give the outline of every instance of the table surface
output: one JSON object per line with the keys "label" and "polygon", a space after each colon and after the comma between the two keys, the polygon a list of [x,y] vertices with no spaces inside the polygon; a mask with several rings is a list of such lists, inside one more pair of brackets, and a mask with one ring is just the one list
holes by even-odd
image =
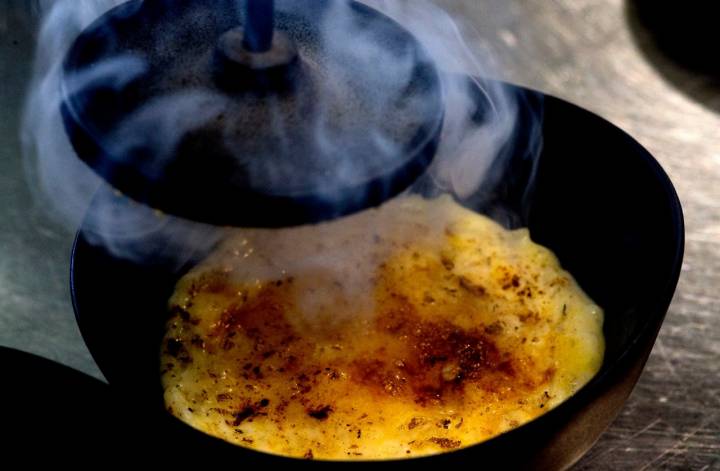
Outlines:
{"label": "table surface", "polygon": [[[627,130],[656,156],[676,185],[686,214],[687,242],[685,261],[676,296],[640,381],[618,418],[574,470],[648,469],[703,470],[720,468],[720,282],[720,85],[674,64],[655,48],[648,33],[639,26],[632,7],[622,0],[435,0],[462,19],[467,41],[472,50],[491,52],[497,63],[492,75],[553,94],[594,111]],[[33,13],[37,0],[3,0],[0,4],[0,223],[0,343],[54,359],[97,377],[102,377],[82,342],[73,317],[68,288],[69,254],[73,235],[36,204],[24,174],[19,127],[23,98],[31,71],[37,18]]]}

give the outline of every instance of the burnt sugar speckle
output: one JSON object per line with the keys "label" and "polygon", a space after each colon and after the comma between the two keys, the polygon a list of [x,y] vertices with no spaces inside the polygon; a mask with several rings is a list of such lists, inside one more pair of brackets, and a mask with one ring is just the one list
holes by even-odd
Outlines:
{"label": "burnt sugar speckle", "polygon": [[236,230],[206,259],[181,279],[169,304],[170,314],[160,364],[174,366],[161,372],[167,408],[187,424],[240,446],[298,458],[348,460],[414,457],[450,451],[486,440],[535,418],[569,397],[598,371],[603,355],[602,312],[582,291],[549,251],[532,242],[526,230],[510,231],[444,197],[432,200],[408,196],[356,215],[320,225],[274,230]]}

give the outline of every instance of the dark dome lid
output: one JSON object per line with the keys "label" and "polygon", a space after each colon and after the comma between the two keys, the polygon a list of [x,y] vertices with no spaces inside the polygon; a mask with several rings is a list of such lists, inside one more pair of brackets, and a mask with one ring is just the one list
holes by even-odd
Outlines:
{"label": "dark dome lid", "polygon": [[[112,9],[82,33],[71,49],[64,64],[62,113],[67,132],[80,158],[112,185],[135,200],[175,215],[214,224],[244,226],[277,226],[301,224],[333,218],[376,205],[402,191],[427,168],[436,149],[444,115],[440,79],[431,58],[413,36],[388,17],[359,3],[342,0],[281,0],[275,2],[275,33],[272,51],[252,54],[239,47],[245,15],[238,0],[133,0]],[[265,69],[260,75],[248,69],[258,64]],[[282,68],[279,76],[273,66],[276,60]]]}

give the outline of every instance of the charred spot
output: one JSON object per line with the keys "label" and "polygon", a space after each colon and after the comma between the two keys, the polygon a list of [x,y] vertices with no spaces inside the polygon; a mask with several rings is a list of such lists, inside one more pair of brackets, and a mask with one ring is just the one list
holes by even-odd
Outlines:
{"label": "charred spot", "polygon": [[238,331],[243,331],[247,337],[255,341],[256,347],[266,344],[279,344],[283,339],[295,337],[292,328],[285,318],[286,302],[284,289],[271,284],[264,287],[254,296],[250,297],[247,301],[240,304],[233,304],[225,309],[215,330],[214,334],[226,338],[230,338]]}
{"label": "charred spot", "polygon": [[448,438],[433,437],[427,440],[439,446],[444,449],[454,449],[460,447],[461,441],[457,440],[453,440]]}
{"label": "charred spot", "polygon": [[407,298],[390,292],[387,309],[379,315],[376,321],[380,331],[390,334],[400,342],[400,351],[395,350],[393,354],[402,356],[388,359],[388,353],[381,349],[367,357],[351,363],[351,379],[376,390],[383,394],[396,395],[412,394],[412,400],[422,406],[442,402],[450,395],[461,394],[469,382],[489,391],[496,391],[509,382],[519,386],[519,376],[512,355],[503,355],[489,335],[501,332],[503,327],[499,323],[491,326],[465,329],[446,321],[427,321],[420,318]]}
{"label": "charred spot", "polygon": [[[544,372],[543,377],[544,382],[549,382],[554,376],[556,372],[556,370],[554,367],[550,367]],[[549,396],[546,390],[545,394]]]}
{"label": "charred spot", "polygon": [[257,411],[253,406],[245,406],[241,411],[234,414],[234,421],[232,424],[233,427],[237,427],[246,420],[256,415]]}
{"label": "charred spot", "polygon": [[296,356],[292,355],[290,355],[285,359],[285,363],[283,367],[284,370],[292,371],[296,371],[298,368],[299,364],[299,360]]}
{"label": "charred spot", "polygon": [[313,452],[312,449],[310,449],[304,454],[303,458],[306,459],[310,459],[310,460],[314,458]]}
{"label": "charred spot", "polygon": [[233,413],[232,416],[234,420],[231,425],[234,427],[238,427],[242,423],[247,420],[252,421],[252,418],[259,416],[265,416],[268,414],[261,410],[268,406],[270,400],[264,399],[254,404],[250,404],[246,403],[239,412]]}
{"label": "charred spot", "polygon": [[278,414],[283,414],[286,410],[289,405],[289,401],[285,399],[282,399],[275,408],[275,412]]}
{"label": "charred spot", "polygon": [[437,355],[431,354],[426,357],[424,362],[430,366],[434,366],[438,363],[440,362],[444,362],[448,360],[448,357],[444,355]]}
{"label": "charred spot", "polygon": [[199,278],[198,283],[198,290],[201,291],[215,294],[223,292],[231,288],[230,278],[229,274],[221,270],[212,270],[202,274]]}
{"label": "charred spot", "polygon": [[403,333],[412,327],[411,321],[418,319],[414,306],[410,303],[406,297],[391,293],[391,297],[392,303],[389,309],[379,316],[377,323],[378,328],[393,334]]}
{"label": "charred spot", "polygon": [[516,373],[515,369],[511,360],[507,360],[502,362],[497,366],[497,370],[504,373],[509,376],[514,376]]}
{"label": "charred spot", "polygon": [[371,387],[374,389],[379,389],[381,393],[393,396],[397,395],[404,390],[404,385],[407,381],[403,373],[398,370],[394,371],[382,361],[377,359],[364,359],[355,361],[351,364],[354,380],[363,384]]}
{"label": "charred spot", "polygon": [[296,377],[298,391],[302,394],[306,394],[312,390],[312,383],[310,378],[304,373]]}
{"label": "charred spot", "polygon": [[286,346],[294,342],[299,339],[297,336],[293,335],[288,335],[280,341],[280,345],[285,346]]}
{"label": "charred spot", "polygon": [[451,423],[451,420],[449,419],[442,419],[436,423],[436,426],[439,428],[448,429]]}
{"label": "charred spot", "polygon": [[315,419],[323,421],[328,419],[329,415],[333,412],[333,408],[329,405],[325,405],[319,407],[306,409],[306,411],[309,416]]}
{"label": "charred spot", "polygon": [[497,335],[502,333],[504,329],[504,327],[502,323],[498,321],[489,325],[484,328],[484,332],[489,335]]}
{"label": "charred spot", "polygon": [[455,266],[454,262],[451,258],[446,255],[442,255],[441,258],[441,263],[444,268],[448,271],[449,271],[453,270]]}
{"label": "charred spot", "polygon": [[221,393],[216,396],[216,400],[219,402],[224,402],[228,401],[232,399],[232,395],[225,393]]}
{"label": "charred spot", "polygon": [[184,349],[184,345],[180,340],[176,339],[169,339],[166,343],[166,352],[171,356],[177,358]]}
{"label": "charred spot", "polygon": [[182,307],[178,305],[173,305],[170,309],[170,316],[173,317],[180,317],[183,321],[188,322],[191,318],[190,314],[187,310]]}
{"label": "charred spot", "polygon": [[167,354],[176,359],[182,363],[186,364],[192,362],[192,360],[189,356],[184,344],[180,339],[168,339],[166,343],[166,350]]}
{"label": "charred spot", "polygon": [[408,429],[412,430],[422,425],[426,422],[424,418],[418,417],[413,417],[408,424]]}
{"label": "charred spot", "polygon": [[483,296],[486,294],[486,290],[483,286],[479,284],[474,282],[468,278],[463,276],[459,278],[459,283],[461,288],[475,296]]}
{"label": "charred spot", "polygon": [[518,318],[521,322],[526,323],[534,324],[539,323],[541,319],[538,313],[532,311],[525,314],[518,316]]}
{"label": "charred spot", "polygon": [[477,330],[463,330],[449,323],[420,323],[420,327],[415,330],[415,343],[413,347],[422,365],[433,367],[440,362],[453,364],[458,368],[457,376],[462,379],[476,379],[486,370],[491,369],[496,365],[499,354],[497,347],[482,333]]}
{"label": "charred spot", "polygon": [[508,290],[511,288],[518,288],[520,285],[520,279],[518,275],[514,275],[511,277],[507,277],[505,278],[505,282],[502,287],[503,290]]}
{"label": "charred spot", "polygon": [[414,400],[417,404],[422,406],[426,406],[430,404],[436,404],[441,402],[444,392],[444,388],[441,386],[425,384],[412,388],[415,396]]}

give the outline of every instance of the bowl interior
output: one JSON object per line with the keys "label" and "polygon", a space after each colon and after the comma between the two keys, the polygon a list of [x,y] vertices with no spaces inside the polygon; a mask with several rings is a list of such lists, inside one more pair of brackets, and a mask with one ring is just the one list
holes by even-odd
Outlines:
{"label": "bowl interior", "polygon": [[[682,211],[674,189],[660,166],[639,144],[621,130],[593,114],[561,100],[513,86],[513,91],[529,104],[527,112],[535,112],[542,105],[543,120],[540,129],[519,125],[517,135],[519,144],[508,150],[509,165],[492,186],[463,203],[489,215],[515,214],[506,224],[528,226],[534,240],[554,251],[565,268],[572,273],[586,292],[605,310],[606,349],[603,366],[597,376],[575,396],[533,422],[493,440],[446,455],[444,459],[467,458],[473,453],[488,462],[508,463],[500,454],[518,443],[555,433],[568,421],[607,393],[610,384],[629,374],[628,357],[641,368],[663,320],[678,279],[684,244]],[[102,247],[90,245],[83,229],[79,231],[72,257],[71,290],[80,329],[89,348],[108,381],[122,391],[136,413],[144,413],[172,424],[173,433],[183,435],[191,442],[204,441],[204,446],[231,447],[173,422],[164,411],[159,377],[159,348],[167,302],[179,274],[160,262],[133,263],[114,257]],[[543,148],[538,160],[529,159],[526,153],[528,143],[541,136]],[[588,448],[613,417],[606,417],[596,433],[586,438],[582,446]],[[233,447],[231,453],[243,453],[254,459],[277,458]],[[634,384],[639,370],[629,381]]]}

